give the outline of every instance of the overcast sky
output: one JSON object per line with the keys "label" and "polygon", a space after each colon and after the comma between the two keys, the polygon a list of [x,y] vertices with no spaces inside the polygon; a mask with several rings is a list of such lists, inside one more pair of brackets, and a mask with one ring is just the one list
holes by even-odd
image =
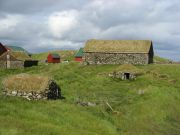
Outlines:
{"label": "overcast sky", "polygon": [[77,49],[83,46],[88,39],[144,39],[153,40],[156,55],[180,61],[180,0],[0,0],[0,42],[6,44],[22,46],[31,52],[39,52],[58,49]]}

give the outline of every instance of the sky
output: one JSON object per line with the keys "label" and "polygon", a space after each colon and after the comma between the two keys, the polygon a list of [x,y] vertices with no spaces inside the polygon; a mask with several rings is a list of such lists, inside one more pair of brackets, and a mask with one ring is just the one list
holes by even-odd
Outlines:
{"label": "sky", "polygon": [[51,50],[74,49],[78,49],[79,47],[83,47],[88,39],[135,40],[152,40],[154,44],[155,55],[171,59],[176,61],[180,61],[180,0],[108,0],[0,0],[0,40],[3,44],[16,45],[23,47],[33,53]]}

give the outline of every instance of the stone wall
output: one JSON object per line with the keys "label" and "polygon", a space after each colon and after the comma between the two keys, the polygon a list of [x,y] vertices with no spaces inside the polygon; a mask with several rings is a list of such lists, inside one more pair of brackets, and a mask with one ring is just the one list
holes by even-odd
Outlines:
{"label": "stone wall", "polygon": [[0,68],[6,68],[6,61],[0,61]]}
{"label": "stone wall", "polygon": [[[114,72],[112,73],[110,73],[109,76],[110,77],[123,80],[135,80],[137,76],[137,74],[133,72]],[[126,74],[128,73],[129,74],[129,78],[126,77]]]}
{"label": "stone wall", "polygon": [[[10,68],[14,69],[15,68],[23,68],[24,66],[24,62],[22,61],[10,61]],[[7,68],[7,66],[6,61],[0,61],[0,68]]]}
{"label": "stone wall", "polygon": [[120,53],[89,53],[85,52],[83,58],[83,62],[89,64],[126,64],[145,65],[149,63],[149,58],[148,54],[128,54],[122,53],[124,54]]}
{"label": "stone wall", "polygon": [[45,90],[43,91],[38,91],[40,90],[34,91],[22,91],[21,89],[17,90],[7,90],[4,86],[3,93],[4,95],[11,96],[15,96],[25,98],[29,100],[33,100],[48,99],[57,99],[61,98],[61,90],[59,86],[54,82],[56,81],[50,80]]}
{"label": "stone wall", "polygon": [[10,68],[23,68],[24,66],[24,62],[22,61],[10,61]]}

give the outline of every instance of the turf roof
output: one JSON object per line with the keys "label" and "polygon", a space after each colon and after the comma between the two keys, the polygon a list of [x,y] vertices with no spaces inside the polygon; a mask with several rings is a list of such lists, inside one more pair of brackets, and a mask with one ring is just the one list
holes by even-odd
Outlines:
{"label": "turf roof", "polygon": [[24,60],[22,61],[27,60],[32,60],[31,57],[30,57],[24,52],[12,52],[14,51],[10,52],[10,54],[12,54],[15,58],[19,60]]}
{"label": "turf roof", "polygon": [[30,92],[35,91],[35,92],[39,91],[39,92],[43,91],[47,88],[49,80],[50,80],[50,78],[46,76],[41,76],[26,74],[20,74],[16,75],[13,75],[6,78],[3,82],[3,84],[6,90],[9,91],[17,90],[26,92]]}
{"label": "turf roof", "polygon": [[96,40],[92,39],[87,41],[84,50],[84,52],[95,52],[112,53],[149,53],[152,43],[152,41],[148,40]]}
{"label": "turf roof", "polygon": [[28,51],[21,47],[17,46],[11,46],[7,45],[5,46],[11,50],[11,51],[20,52],[24,52],[28,54],[29,56],[30,54]]}
{"label": "turf roof", "polygon": [[60,58],[59,54],[55,53],[51,53],[51,56],[54,58]]}
{"label": "turf roof", "polygon": [[116,72],[120,72],[118,71],[125,72],[133,72],[137,73],[142,72],[144,71],[131,64],[124,64],[122,65],[121,65],[115,69]]}
{"label": "turf roof", "polygon": [[28,60],[32,60],[32,58],[28,56],[25,52],[18,52],[11,51],[7,52],[1,55],[0,57],[5,57],[3,56],[8,54],[12,56],[10,57],[13,59],[15,59],[23,61]]}

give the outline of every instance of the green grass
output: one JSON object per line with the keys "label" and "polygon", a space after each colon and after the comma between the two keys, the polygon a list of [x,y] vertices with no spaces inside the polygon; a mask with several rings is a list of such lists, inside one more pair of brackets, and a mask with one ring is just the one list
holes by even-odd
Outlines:
{"label": "green grass", "polygon": [[159,63],[157,62],[162,63],[168,63],[172,61],[172,60],[164,58],[157,56],[154,57],[154,62],[155,62]]}
{"label": "green grass", "polygon": [[[79,63],[72,62],[68,64],[50,64],[48,65],[42,64],[36,67],[13,70],[0,70],[0,82],[7,76],[21,73],[25,73],[49,76],[55,79],[61,88],[62,90],[62,94],[66,99],[62,100],[48,101],[29,101],[20,98],[0,96],[0,134],[5,135],[22,135],[26,134],[41,135],[57,135],[61,134],[64,135],[140,135],[180,135],[180,76],[180,65],[157,65],[137,66],[147,73],[139,77],[134,81],[127,81],[115,80],[106,76],[104,73],[108,73],[113,71],[118,68],[118,65],[105,65],[95,66],[97,65],[84,66]],[[74,104],[77,97],[84,101],[96,102],[98,106],[92,107],[85,107]],[[105,103],[106,101],[111,105],[114,110],[120,112],[117,114],[112,113]],[[144,94],[139,94],[139,90],[144,91]]]}

